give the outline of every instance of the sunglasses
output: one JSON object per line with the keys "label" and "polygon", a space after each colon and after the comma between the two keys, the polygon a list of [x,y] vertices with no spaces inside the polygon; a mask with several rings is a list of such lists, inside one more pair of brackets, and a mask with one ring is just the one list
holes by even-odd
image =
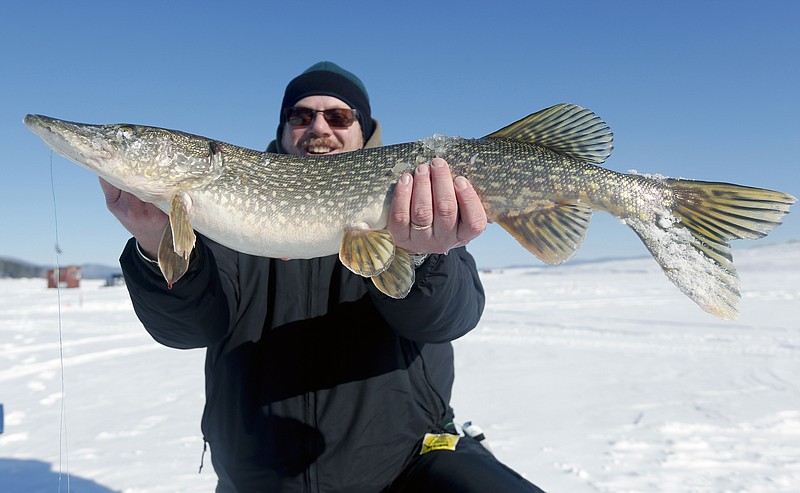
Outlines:
{"label": "sunglasses", "polygon": [[330,127],[335,128],[349,128],[356,120],[356,110],[349,108],[337,108],[322,110],[316,110],[304,107],[293,107],[287,109],[285,113],[286,122],[291,126],[300,127],[304,127],[309,125],[313,122],[314,118],[317,113],[322,113],[325,120]]}

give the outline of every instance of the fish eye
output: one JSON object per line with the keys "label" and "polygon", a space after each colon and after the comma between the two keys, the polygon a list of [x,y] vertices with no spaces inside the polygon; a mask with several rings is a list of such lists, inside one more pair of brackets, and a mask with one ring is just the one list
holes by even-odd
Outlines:
{"label": "fish eye", "polygon": [[127,139],[132,137],[134,132],[134,128],[132,125],[122,124],[123,125],[119,125],[117,130],[118,134],[122,137]]}

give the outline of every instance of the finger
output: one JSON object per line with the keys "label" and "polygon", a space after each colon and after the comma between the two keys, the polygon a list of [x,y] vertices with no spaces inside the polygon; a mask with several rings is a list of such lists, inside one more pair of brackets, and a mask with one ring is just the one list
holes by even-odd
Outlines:
{"label": "finger", "polygon": [[460,246],[464,245],[481,234],[486,228],[488,220],[487,215],[480,198],[470,182],[464,176],[458,176],[454,181],[455,190],[458,202],[460,220],[458,225],[457,236]]}
{"label": "finger", "polygon": [[433,220],[435,235],[440,241],[452,243],[455,239],[459,216],[459,206],[450,169],[446,161],[440,158],[434,158],[431,163],[431,185],[433,197]]}
{"label": "finger", "polygon": [[[410,220],[412,227],[411,235],[423,233],[426,235],[430,235],[429,227],[433,224],[434,219],[433,210],[433,197],[431,187],[430,165],[424,164],[417,167],[413,181],[413,188],[411,201]],[[414,225],[418,228],[428,228],[423,230],[415,229]]]}
{"label": "finger", "polygon": [[409,236],[410,210],[413,184],[411,175],[408,173],[403,173],[396,184],[395,187],[391,205],[391,211],[388,222],[387,228],[395,239],[395,242],[401,242],[407,240]]}

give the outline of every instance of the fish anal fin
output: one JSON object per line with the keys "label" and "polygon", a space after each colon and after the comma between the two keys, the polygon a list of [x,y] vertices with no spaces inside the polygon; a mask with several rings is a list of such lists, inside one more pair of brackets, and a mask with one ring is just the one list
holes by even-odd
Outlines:
{"label": "fish anal fin", "polygon": [[400,299],[405,298],[411,290],[415,280],[415,272],[412,257],[405,251],[401,249],[397,249],[389,268],[377,275],[372,277],[371,279],[375,286],[382,292],[391,298]]}
{"label": "fish anal fin", "polygon": [[574,255],[582,243],[589,225],[593,210],[586,205],[579,203],[563,203],[551,202],[526,213],[516,214],[506,214],[493,220],[513,236],[520,244],[543,261],[552,265],[563,263]]}
{"label": "fish anal fin", "polygon": [[342,264],[355,273],[365,277],[373,277],[388,269],[395,256],[395,246],[393,237],[388,230],[371,230],[352,228],[348,228],[345,232],[340,248],[339,257]]}
{"label": "fish anal fin", "polygon": [[526,142],[547,148],[555,152],[581,161],[598,164],[604,162],[610,155],[613,149],[613,133],[606,123],[590,110],[574,104],[561,103],[532,114],[486,136],[490,139],[506,139]]}

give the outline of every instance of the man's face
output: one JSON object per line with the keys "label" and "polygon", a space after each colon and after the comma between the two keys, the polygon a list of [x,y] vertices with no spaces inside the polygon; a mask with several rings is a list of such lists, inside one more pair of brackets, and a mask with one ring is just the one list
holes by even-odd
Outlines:
{"label": "man's face", "polygon": [[[281,144],[283,148],[288,154],[301,155],[311,155],[332,154],[353,151],[363,148],[364,142],[361,126],[358,120],[348,127],[340,128],[330,126],[322,113],[315,113],[313,119],[308,126],[293,126],[287,123],[284,127]],[[338,108],[350,108],[347,104],[337,98],[329,96],[316,95],[306,97],[295,103],[293,107],[301,107],[316,110],[324,110]]]}

